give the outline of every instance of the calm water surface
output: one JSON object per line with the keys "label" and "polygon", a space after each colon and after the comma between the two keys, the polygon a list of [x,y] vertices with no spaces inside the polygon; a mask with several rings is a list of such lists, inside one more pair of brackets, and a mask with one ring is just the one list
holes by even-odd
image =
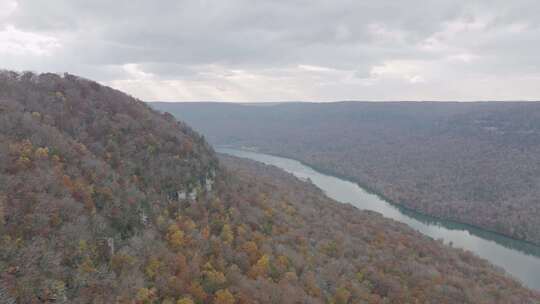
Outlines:
{"label": "calm water surface", "polygon": [[529,243],[513,239],[494,233],[466,225],[438,219],[420,214],[391,204],[378,196],[367,192],[356,184],[339,178],[323,174],[295,160],[249,151],[227,148],[218,148],[217,151],[223,153],[254,160],[267,164],[273,165],[293,174],[298,177],[304,179],[308,178],[331,198],[344,203],[349,203],[360,209],[372,210],[380,213],[387,217],[404,223],[426,235],[436,239],[441,239],[447,244],[451,243],[453,247],[457,247],[472,251],[479,256],[502,268],[511,275],[524,283],[528,287],[540,290],[540,247]]}

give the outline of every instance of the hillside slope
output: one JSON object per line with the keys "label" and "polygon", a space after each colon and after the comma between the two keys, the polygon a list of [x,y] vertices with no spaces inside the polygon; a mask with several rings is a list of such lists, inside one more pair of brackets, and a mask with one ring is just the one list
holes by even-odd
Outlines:
{"label": "hillside slope", "polygon": [[450,248],[424,237],[403,225],[329,200],[319,190],[276,169],[236,159],[225,159],[225,168],[203,138],[170,115],[156,113],[143,103],[120,92],[72,75],[1,72],[0,78],[0,303],[293,303],[537,303],[540,299],[538,293],[528,290],[487,263],[466,252]]}
{"label": "hillside slope", "polygon": [[0,218],[2,237],[0,272],[4,274],[3,283],[21,303],[29,303],[34,299],[58,298],[79,296],[94,293],[110,301],[110,292],[132,292],[130,284],[142,285],[144,275],[136,276],[131,281],[113,280],[117,268],[125,262],[121,252],[144,233],[155,234],[155,229],[145,231],[145,225],[165,208],[170,194],[174,191],[192,191],[215,171],[217,160],[210,147],[192,130],[169,115],[159,115],[140,102],[122,93],[72,75],[40,74],[3,72],[0,77]]}
{"label": "hillside slope", "polygon": [[282,155],[300,160],[320,170],[350,179],[396,203],[401,204],[426,214],[470,224],[540,245],[540,103],[503,103],[499,102],[479,103],[442,103],[432,102],[410,103],[377,103],[343,102],[330,104],[290,103],[267,106],[209,103],[150,103],[155,108],[168,111],[198,129],[214,144],[231,144],[237,146],[255,146],[266,152]]}

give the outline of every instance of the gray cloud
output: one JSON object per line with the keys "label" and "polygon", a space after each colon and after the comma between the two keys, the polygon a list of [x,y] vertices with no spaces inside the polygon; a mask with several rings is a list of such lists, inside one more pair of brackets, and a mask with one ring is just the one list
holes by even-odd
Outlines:
{"label": "gray cloud", "polygon": [[323,101],[347,99],[372,100],[421,100],[536,99],[540,98],[539,71],[540,25],[536,13],[540,7],[538,1],[449,1],[391,1],[315,0],[271,1],[249,0],[215,1],[156,1],[0,0],[0,67],[13,69],[62,72],[67,71],[95,79],[147,100],[198,100],[261,101],[294,99]]}

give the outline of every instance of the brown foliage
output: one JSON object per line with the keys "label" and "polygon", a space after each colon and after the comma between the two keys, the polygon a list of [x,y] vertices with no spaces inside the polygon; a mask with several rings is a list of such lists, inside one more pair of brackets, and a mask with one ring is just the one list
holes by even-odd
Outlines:
{"label": "brown foliage", "polygon": [[[249,162],[226,160],[229,170],[221,167],[214,153],[201,137],[184,124],[151,110],[139,101],[99,84],[70,75],[0,73],[0,151],[10,151],[0,154],[0,204],[3,208],[3,224],[0,242],[0,291],[20,303],[37,303],[52,297],[71,303],[189,303],[190,298],[194,303],[322,303],[328,300],[355,303],[363,301],[414,303],[434,299],[442,303],[457,299],[461,303],[488,303],[537,302],[539,297],[475,257],[425,238],[400,224],[332,202],[318,190],[282,172]],[[205,178],[216,173],[213,191],[201,191],[197,200],[174,200],[172,193],[201,187]],[[401,244],[399,250],[392,250],[394,244]]]}

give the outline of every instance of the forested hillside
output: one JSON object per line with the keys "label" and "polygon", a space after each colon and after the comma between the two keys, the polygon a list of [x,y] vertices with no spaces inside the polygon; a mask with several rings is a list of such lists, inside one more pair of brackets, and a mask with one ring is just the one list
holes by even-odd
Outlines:
{"label": "forested hillside", "polygon": [[182,122],[177,122],[170,114],[158,114],[143,103],[120,92],[72,75],[0,72],[0,303],[134,303],[138,304],[241,303],[539,303],[540,295],[525,288],[486,262],[469,253],[442,245],[399,223],[331,201],[316,188],[276,169],[238,159],[226,158],[224,166],[204,139]]}
{"label": "forested hillside", "polygon": [[251,105],[206,103],[150,103],[157,109],[168,111],[197,128],[214,144],[255,147],[263,151],[298,159],[320,170],[350,179],[398,204],[402,204],[423,213],[474,225],[520,239],[540,244],[540,104],[532,102],[486,102],[480,103],[402,102],[382,103],[343,102],[330,104],[304,103],[288,103],[273,105]]}

